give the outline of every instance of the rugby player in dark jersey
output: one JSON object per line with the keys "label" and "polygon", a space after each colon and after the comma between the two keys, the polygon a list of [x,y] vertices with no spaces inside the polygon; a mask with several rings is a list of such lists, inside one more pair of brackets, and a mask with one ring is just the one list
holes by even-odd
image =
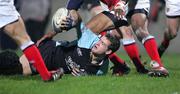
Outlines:
{"label": "rugby player in dark jersey", "polygon": [[[65,42],[58,42],[51,40],[46,39],[41,42],[38,47],[40,51],[45,62],[47,68],[52,71],[57,69],[61,67],[64,71],[64,73],[72,73],[72,74],[77,76],[89,74],[96,74],[101,65],[103,65],[103,61],[107,59],[107,55],[108,55],[118,50],[120,44],[118,39],[114,36],[107,34],[101,37],[97,37],[101,30],[102,31],[106,29],[108,29],[122,26],[127,25],[127,21],[117,21],[122,23],[118,24],[116,23],[118,22],[114,22],[116,18],[115,19],[114,15],[108,12],[102,12],[96,16],[91,19],[86,25],[84,24],[80,21],[79,23],[81,23],[76,27],[80,27],[80,31],[82,32],[82,35],[78,42],[71,43]],[[17,60],[17,59],[18,58],[14,59],[9,58],[5,60],[3,56],[7,56],[3,54],[0,55],[0,60],[7,61],[10,60],[10,65],[6,65],[3,67],[9,67],[12,65],[16,65],[12,68],[7,69],[1,69],[0,74],[7,73],[12,73],[7,71],[17,70],[12,74],[18,73],[22,73],[27,74],[32,73],[36,73],[36,69],[32,66],[31,65],[29,66],[24,56],[20,58],[21,64]],[[87,43],[87,45],[82,45],[82,43]],[[1,63],[2,66],[5,63]],[[87,35],[92,35],[88,37],[87,36]]]}
{"label": "rugby player in dark jersey", "polygon": [[[66,73],[72,73],[72,74],[77,76],[89,74],[97,74],[98,71],[101,65],[102,65],[106,62],[104,62],[107,58],[107,56],[118,49],[120,44],[118,39],[114,37],[109,34],[105,34],[107,35],[102,36],[98,42],[90,49],[79,47],[78,44],[74,43],[63,42],[58,41],[58,42],[51,40],[46,40],[41,43],[38,47],[45,62],[46,67],[51,71],[55,70],[61,67],[63,68],[65,74]],[[1,54],[1,61],[4,60],[5,60],[5,62],[1,62],[1,69],[0,74],[7,74],[5,73],[16,74],[12,71],[15,67],[17,69],[16,72],[18,73],[22,73],[26,74],[30,73],[37,73],[36,69],[32,66],[27,65],[28,63],[27,64],[28,61],[26,60],[24,55],[20,58],[21,64],[20,63],[18,60],[19,59],[14,59],[14,61],[7,57],[6,59],[7,54],[8,55],[13,53],[7,53],[6,51],[6,55],[3,55],[4,53]],[[9,61],[7,60],[11,61],[10,65],[7,65],[6,61]],[[6,67],[12,67],[8,69],[10,70],[2,69]],[[16,66],[12,66],[13,64],[18,65]],[[24,65],[26,66],[21,66]],[[8,72],[11,71],[13,72]],[[4,67],[3,65],[4,63]]]}

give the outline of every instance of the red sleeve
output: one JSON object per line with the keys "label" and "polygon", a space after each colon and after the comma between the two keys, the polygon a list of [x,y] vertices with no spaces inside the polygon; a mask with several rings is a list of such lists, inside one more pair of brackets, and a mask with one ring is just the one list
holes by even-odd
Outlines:
{"label": "red sleeve", "polygon": [[101,0],[101,2],[105,3],[108,7],[110,9],[117,3],[121,0]]}

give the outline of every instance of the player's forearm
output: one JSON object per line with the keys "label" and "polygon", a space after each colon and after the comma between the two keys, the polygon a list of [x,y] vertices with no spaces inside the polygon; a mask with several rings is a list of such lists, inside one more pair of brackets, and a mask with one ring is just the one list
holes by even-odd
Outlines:
{"label": "player's forearm", "polygon": [[31,75],[32,73],[29,63],[29,62],[24,54],[19,58],[19,60],[22,65],[23,73],[23,75],[28,76],[26,75]]}
{"label": "player's forearm", "polygon": [[56,35],[58,34],[55,32],[47,32],[49,33],[45,34],[48,38],[52,38]]}

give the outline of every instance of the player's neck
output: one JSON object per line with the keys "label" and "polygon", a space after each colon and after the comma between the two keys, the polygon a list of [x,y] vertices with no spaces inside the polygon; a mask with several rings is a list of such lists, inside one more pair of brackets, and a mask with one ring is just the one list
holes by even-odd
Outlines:
{"label": "player's neck", "polygon": [[96,55],[92,53],[91,54],[91,60],[94,61],[102,61],[105,57],[105,55]]}

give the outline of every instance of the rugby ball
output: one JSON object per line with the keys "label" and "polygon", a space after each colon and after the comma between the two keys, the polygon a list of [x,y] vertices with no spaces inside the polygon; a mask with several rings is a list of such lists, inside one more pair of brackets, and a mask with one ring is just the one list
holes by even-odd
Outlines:
{"label": "rugby ball", "polygon": [[66,29],[61,28],[61,25],[62,19],[66,17],[67,15],[68,17],[68,9],[64,8],[59,8],[54,14],[52,18],[52,28],[54,32],[59,33],[64,31]]}

